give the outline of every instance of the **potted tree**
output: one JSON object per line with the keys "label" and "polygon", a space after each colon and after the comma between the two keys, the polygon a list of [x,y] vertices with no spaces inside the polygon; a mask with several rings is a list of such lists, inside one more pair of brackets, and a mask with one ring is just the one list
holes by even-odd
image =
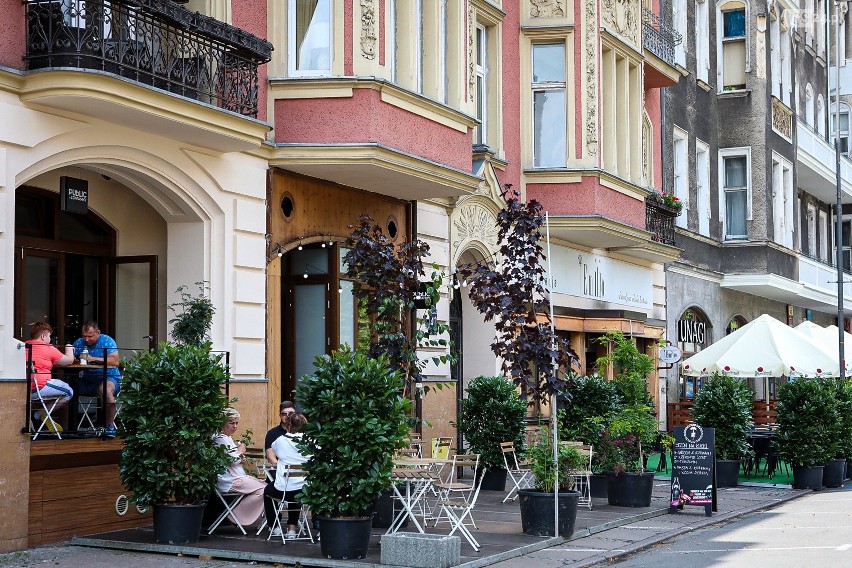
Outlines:
{"label": "potted tree", "polygon": [[520,489],[519,495],[522,529],[524,533],[536,536],[555,536],[554,527],[554,488],[558,479],[559,491],[557,497],[559,512],[558,534],[565,538],[570,538],[574,531],[578,504],[580,493],[573,490],[575,479],[571,472],[588,466],[587,460],[574,445],[558,444],[558,455],[554,452],[552,436],[542,436],[537,444],[530,448],[527,456],[534,479],[533,489]]}
{"label": "potted tree", "polygon": [[752,451],[746,440],[752,423],[752,391],[743,380],[723,374],[714,373],[706,382],[695,396],[691,412],[692,419],[701,426],[715,429],[716,472],[718,487],[735,487],[737,483],[741,459]]}
{"label": "potted tree", "polygon": [[821,490],[823,479],[823,466],[834,457],[836,449],[838,416],[834,387],[829,381],[807,377],[801,377],[780,386],[778,390],[778,433],[775,440],[779,453],[790,462],[793,469],[793,488]]}
{"label": "potted tree", "polygon": [[841,487],[846,478],[847,456],[852,456],[850,451],[852,444],[852,387],[848,380],[833,379],[832,382],[837,409],[836,438],[836,445],[834,458],[825,464],[823,483],[826,487]]}
{"label": "potted tree", "polygon": [[506,482],[506,471],[500,444],[504,442],[513,442],[516,450],[520,455],[524,451],[526,403],[520,399],[516,386],[501,376],[478,376],[470,382],[467,389],[467,397],[461,401],[456,426],[464,436],[470,453],[480,454],[480,467],[488,468],[480,489],[504,491]]}
{"label": "potted tree", "polygon": [[154,539],[160,543],[189,543],[198,541],[205,500],[214,492],[218,474],[225,470],[230,459],[222,447],[215,444],[213,437],[222,425],[224,411],[229,403],[224,390],[230,376],[220,354],[213,355],[208,337],[214,307],[204,292],[204,284],[199,282],[200,294],[194,297],[183,287],[177,289],[183,299],[169,307],[176,312],[172,334],[174,344],[163,342],[154,350],[140,352],[124,363],[121,423],[125,444],[120,457],[119,470],[121,481],[132,494],[132,500],[141,506],[153,505]]}
{"label": "potted tree", "polygon": [[611,365],[616,373],[614,383],[620,395],[620,404],[602,434],[602,446],[608,449],[607,457],[608,463],[607,496],[609,505],[635,507],[650,507],[653,484],[654,472],[644,470],[644,451],[654,443],[658,435],[657,421],[652,414],[652,402],[647,390],[647,378],[655,365],[649,356],[639,352],[633,341],[620,332],[612,331],[602,336],[599,341],[610,344],[609,354],[597,360],[598,367],[602,369]]}
{"label": "potted tree", "polygon": [[610,447],[605,444],[602,435],[620,405],[620,395],[615,383],[598,374],[575,378],[568,397],[558,396],[559,439],[567,441],[578,440],[593,446],[594,450],[592,461],[591,497],[607,498],[607,476],[606,457]]}
{"label": "potted tree", "polygon": [[322,556],[329,558],[342,559],[362,558],[366,556],[371,526],[370,512],[382,492],[390,487],[394,453],[407,446],[409,401],[403,394],[403,380],[401,372],[390,368],[388,360],[384,357],[373,358],[345,347],[329,356],[316,357],[314,375],[303,376],[297,387],[297,397],[306,414],[312,418],[305,428],[303,442],[300,447],[305,454],[311,456],[305,464],[307,480],[301,499],[320,520]]}

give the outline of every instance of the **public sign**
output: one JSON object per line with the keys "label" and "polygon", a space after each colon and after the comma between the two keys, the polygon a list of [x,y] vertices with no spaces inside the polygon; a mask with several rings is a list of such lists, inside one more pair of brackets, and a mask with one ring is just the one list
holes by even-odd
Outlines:
{"label": "public sign", "polygon": [[89,192],[87,180],[65,176],[60,176],[60,202],[61,210],[72,213],[83,214],[88,214],[88,198]]}
{"label": "public sign", "polygon": [[715,429],[702,427],[696,424],[691,424],[685,427],[676,427],[673,432],[675,440],[672,453],[672,467],[670,513],[675,513],[687,505],[704,506],[706,515],[711,516],[711,511],[717,511],[717,496],[715,476]]}
{"label": "public sign", "polygon": [[672,364],[677,362],[682,359],[682,353],[681,349],[676,346],[672,345],[667,345],[660,348],[659,353],[659,357],[661,362],[668,364]]}

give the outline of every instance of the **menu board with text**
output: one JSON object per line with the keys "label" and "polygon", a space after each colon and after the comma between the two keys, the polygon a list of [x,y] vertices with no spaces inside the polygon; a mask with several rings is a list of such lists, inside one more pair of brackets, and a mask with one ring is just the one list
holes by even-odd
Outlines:
{"label": "menu board with text", "polygon": [[712,511],[717,511],[717,500],[715,476],[715,430],[711,428],[703,428],[695,423],[684,427],[674,428],[673,433],[675,440],[672,450],[672,469],[670,513],[674,513],[688,505],[697,506],[704,506],[706,515],[710,516]]}

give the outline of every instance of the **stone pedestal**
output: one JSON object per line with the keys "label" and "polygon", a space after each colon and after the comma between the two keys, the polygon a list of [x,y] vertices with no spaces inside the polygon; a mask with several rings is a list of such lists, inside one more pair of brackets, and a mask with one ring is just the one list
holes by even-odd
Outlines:
{"label": "stone pedestal", "polygon": [[415,568],[450,568],[460,563],[460,554],[461,538],[456,536],[399,532],[394,534],[385,535],[381,536],[381,564],[404,566]]}

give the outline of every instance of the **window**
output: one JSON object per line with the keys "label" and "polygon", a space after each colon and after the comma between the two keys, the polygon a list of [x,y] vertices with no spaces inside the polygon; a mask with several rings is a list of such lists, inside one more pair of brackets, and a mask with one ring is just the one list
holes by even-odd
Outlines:
{"label": "window", "polygon": [[643,112],[643,171],[644,185],[651,187],[654,182],[654,133],[653,124],[650,117],[647,112]]}
{"label": "window", "polygon": [[696,46],[695,50],[696,54],[697,79],[709,83],[710,53],[709,28],[709,0],[696,0],[696,33],[695,38]]}
{"label": "window", "polygon": [[819,94],[816,105],[816,130],[820,136],[825,136],[825,123],[826,119],[825,114],[825,107],[823,95]]}
{"label": "window", "polygon": [[819,241],[818,245],[819,251],[819,257],[823,262],[828,262],[828,243],[830,240],[830,236],[828,232],[830,228],[828,224],[828,217],[826,211],[822,210],[819,213]]}
{"label": "window", "polygon": [[842,255],[843,269],[848,272],[852,271],[852,221],[848,220],[842,220]]}
{"label": "window", "polygon": [[688,190],[689,168],[687,157],[688,141],[688,136],[686,132],[679,128],[675,127],[673,137],[673,173],[674,177],[673,182],[673,189],[674,193],[683,204],[683,210],[680,216],[676,218],[676,225],[682,227],[687,227],[688,207]]}
{"label": "window", "polygon": [[814,42],[814,17],[815,15],[814,0],[805,0],[802,17],[802,24],[805,30],[805,40],[808,45],[813,46]]}
{"label": "window", "polygon": [[813,127],[814,121],[814,104],[813,89],[810,83],[807,83],[805,89],[805,121],[809,127]]}
{"label": "window", "polygon": [[792,81],[791,77],[792,73],[792,62],[790,32],[788,28],[782,23],[779,42],[780,46],[781,84],[781,93],[780,100],[790,107],[791,101]]}
{"label": "window", "polygon": [[815,258],[817,249],[816,244],[817,227],[816,226],[816,208],[810,204],[807,207],[807,228],[808,242],[807,253],[810,257]]}
{"label": "window", "polygon": [[555,167],[565,167],[567,158],[566,92],[565,73],[565,43],[555,44],[533,44],[532,49],[533,159],[533,165],[538,168]]}
{"label": "window", "polygon": [[288,47],[289,71],[291,76],[321,76],[330,74],[332,67],[332,21],[331,0],[289,0],[288,9]]}
{"label": "window", "polygon": [[[774,155],[772,162],[773,231],[773,237],[775,242],[792,250],[793,244],[793,207],[794,197],[792,169],[792,164],[780,156]],[[815,256],[815,252],[810,256]]]}
{"label": "window", "polygon": [[488,125],[487,114],[488,88],[488,51],[487,44],[488,36],[487,29],[481,25],[476,25],[476,44],[475,48],[476,60],[476,117],[480,122],[475,131],[474,136],[475,143],[480,144],[487,144]]}
{"label": "window", "polygon": [[816,10],[814,20],[815,23],[816,43],[815,49],[818,56],[824,58],[826,49],[825,40],[825,27],[824,23],[825,7],[824,0],[816,0]]}
{"label": "window", "polygon": [[643,91],[641,81],[641,61],[632,57],[633,53],[623,49],[620,45],[609,45],[605,41],[602,46],[601,63],[601,121],[602,125],[601,142],[603,168],[626,180],[641,185],[643,176],[642,157],[642,121]]}
{"label": "window", "polygon": [[831,120],[832,124],[832,134],[833,132],[832,142],[839,141],[840,152],[843,154],[849,154],[849,107],[842,104],[837,115],[832,108]]}
{"label": "window", "polygon": [[780,18],[773,12],[770,16],[770,54],[771,76],[771,83],[772,95],[780,100],[782,96],[781,63],[780,34]]}
{"label": "window", "polygon": [[709,145],[699,140],[696,140],[696,207],[698,218],[698,233],[709,237],[710,231],[711,208],[710,205],[710,186],[709,182],[710,168],[710,152]]}
{"label": "window", "polygon": [[720,202],[724,204],[725,217],[724,222],[724,234],[726,240],[741,240],[747,238],[747,220],[751,217],[750,158],[750,148],[730,149],[720,150],[720,184],[721,191]]}
{"label": "window", "polygon": [[720,76],[719,91],[745,89],[746,85],[747,59],[747,51],[746,34],[747,30],[746,7],[741,1],[731,1],[723,5],[720,9],[719,20],[723,21],[720,27],[719,56],[718,72]]}
{"label": "window", "polygon": [[686,0],[673,0],[672,7],[673,12],[672,17],[675,30],[680,34],[683,40],[675,46],[675,62],[685,68],[686,66],[686,39],[689,35],[687,31],[687,5]]}

